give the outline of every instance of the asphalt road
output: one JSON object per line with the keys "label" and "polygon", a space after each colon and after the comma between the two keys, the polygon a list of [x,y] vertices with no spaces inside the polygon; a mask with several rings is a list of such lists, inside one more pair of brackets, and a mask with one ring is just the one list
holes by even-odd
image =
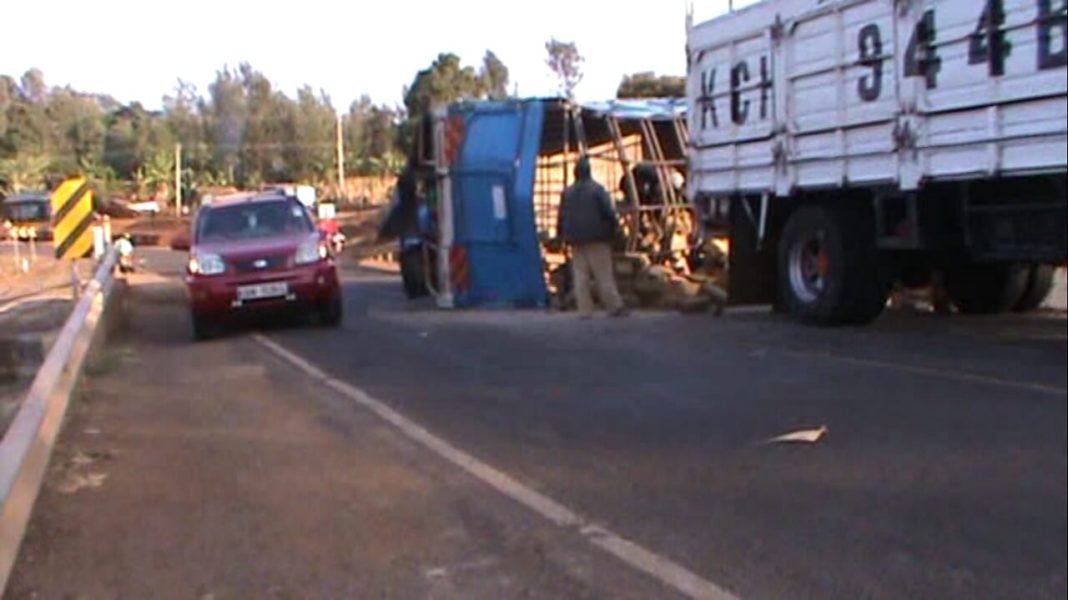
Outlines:
{"label": "asphalt road", "polygon": [[[731,312],[724,318],[641,312],[626,320],[579,320],[570,314],[502,312],[444,312],[403,300],[394,277],[365,273],[346,280],[346,322],[341,330],[269,326],[266,337],[338,380],[355,386],[451,445],[669,562],[743,598],[1064,598],[1067,594],[1068,326],[1063,315],[968,318],[893,313],[868,328],[811,329],[760,312]],[[675,590],[517,504],[263,349],[246,331],[206,345],[191,344],[179,295],[147,295],[136,306],[128,360],[100,382],[108,399],[81,416],[121,451],[109,467],[116,473],[93,497],[46,492],[16,572],[14,594],[128,596],[158,587],[228,598],[280,590],[278,597],[673,597]],[[823,426],[829,432],[815,444],[765,444],[774,435]],[[65,450],[100,443],[74,428]],[[145,406],[131,415],[116,407]]]}

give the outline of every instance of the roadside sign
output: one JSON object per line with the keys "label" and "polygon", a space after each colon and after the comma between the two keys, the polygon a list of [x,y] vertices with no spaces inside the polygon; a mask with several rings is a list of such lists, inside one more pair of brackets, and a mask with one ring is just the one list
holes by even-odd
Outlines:
{"label": "roadside sign", "polygon": [[94,237],[92,226],[94,221],[93,204],[93,194],[85,177],[73,177],[60,184],[52,194],[51,200],[53,219],[53,241],[56,258],[74,260],[89,256],[93,248]]}

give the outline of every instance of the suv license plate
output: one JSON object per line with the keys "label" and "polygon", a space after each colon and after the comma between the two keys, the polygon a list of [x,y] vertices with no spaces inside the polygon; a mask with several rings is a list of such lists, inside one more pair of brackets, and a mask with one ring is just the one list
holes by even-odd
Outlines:
{"label": "suv license plate", "polygon": [[239,287],[237,291],[237,298],[241,301],[249,301],[272,298],[283,297],[288,296],[288,285],[283,282],[278,283],[271,283]]}

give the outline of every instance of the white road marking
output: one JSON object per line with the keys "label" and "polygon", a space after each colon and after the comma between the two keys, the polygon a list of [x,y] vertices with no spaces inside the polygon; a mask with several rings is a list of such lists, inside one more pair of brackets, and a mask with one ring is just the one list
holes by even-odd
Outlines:
{"label": "white road marking", "polygon": [[331,377],[314,365],[264,335],[252,336],[257,342],[313,379],[355,402],[394,426],[405,435],[515,501],[527,507],[558,526],[572,528],[590,543],[610,554],[632,567],[647,574],[691,598],[713,600],[734,600],[736,596],[669,559],[646,549],[598,525],[549,497],[526,486],[507,474],[461,450],[357,387]]}

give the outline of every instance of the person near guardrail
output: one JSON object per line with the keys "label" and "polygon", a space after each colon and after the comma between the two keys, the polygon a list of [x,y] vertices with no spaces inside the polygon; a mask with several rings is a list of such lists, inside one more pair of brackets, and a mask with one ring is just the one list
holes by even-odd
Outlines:
{"label": "person near guardrail", "polygon": [[124,233],[115,244],[119,259],[119,268],[122,273],[130,273],[134,271],[134,264],[133,255],[134,247],[130,233]]}
{"label": "person near guardrail", "polygon": [[611,316],[624,316],[628,313],[622,301],[615,281],[612,252],[612,242],[620,228],[619,220],[607,190],[592,178],[589,158],[583,155],[575,166],[576,182],[566,189],[561,200],[557,230],[563,242],[569,245],[572,251],[571,263],[574,291],[579,314],[583,319],[592,316],[594,304],[591,294],[591,278],[596,286],[598,299]]}

